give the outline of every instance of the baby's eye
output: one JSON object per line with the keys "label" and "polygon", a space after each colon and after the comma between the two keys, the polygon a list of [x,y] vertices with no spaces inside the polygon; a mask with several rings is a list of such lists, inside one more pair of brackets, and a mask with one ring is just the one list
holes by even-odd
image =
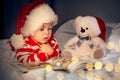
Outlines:
{"label": "baby's eye", "polygon": [[52,28],[48,28],[48,30],[52,30]]}
{"label": "baby's eye", "polygon": [[42,28],[38,30],[42,31],[45,30],[43,29],[45,28]]}

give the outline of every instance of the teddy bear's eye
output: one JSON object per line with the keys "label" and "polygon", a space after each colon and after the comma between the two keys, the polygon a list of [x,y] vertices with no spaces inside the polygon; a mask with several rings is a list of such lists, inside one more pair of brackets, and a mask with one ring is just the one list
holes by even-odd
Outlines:
{"label": "teddy bear's eye", "polygon": [[88,30],[88,28],[85,29]]}

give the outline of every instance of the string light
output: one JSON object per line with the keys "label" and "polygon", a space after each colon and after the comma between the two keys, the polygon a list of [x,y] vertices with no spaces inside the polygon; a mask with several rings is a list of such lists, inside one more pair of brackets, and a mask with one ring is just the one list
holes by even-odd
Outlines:
{"label": "string light", "polygon": [[115,46],[115,50],[116,52],[120,52],[120,44]]}
{"label": "string light", "polygon": [[119,65],[120,63],[120,58],[119,56],[117,63],[118,62]]}
{"label": "string light", "polygon": [[87,80],[93,80],[94,76],[95,75],[91,72],[88,72],[86,75]]}
{"label": "string light", "polygon": [[120,64],[115,64],[114,68],[115,72],[120,72]]}
{"label": "string light", "polygon": [[92,80],[102,80],[101,76],[99,75],[95,75],[94,79]]}
{"label": "string light", "polygon": [[62,80],[64,77],[63,73],[59,72],[57,74],[57,78],[58,80]]}
{"label": "string light", "polygon": [[105,67],[105,70],[109,72],[113,71],[113,64],[111,63],[107,63]]}
{"label": "string light", "polygon": [[48,64],[48,66],[47,64],[45,68],[46,70],[48,72],[52,70],[52,66]]}
{"label": "string light", "polygon": [[87,62],[86,67],[87,70],[92,70],[94,66],[92,62]]}
{"label": "string light", "polygon": [[75,63],[76,63],[80,60],[78,58],[74,56],[73,58],[72,56],[72,62]]}
{"label": "string light", "polygon": [[109,48],[110,50],[114,48],[114,44],[111,40],[110,42],[108,42],[106,46],[108,50]]}
{"label": "string light", "polygon": [[103,64],[100,62],[96,62],[95,65],[95,69],[102,69]]}

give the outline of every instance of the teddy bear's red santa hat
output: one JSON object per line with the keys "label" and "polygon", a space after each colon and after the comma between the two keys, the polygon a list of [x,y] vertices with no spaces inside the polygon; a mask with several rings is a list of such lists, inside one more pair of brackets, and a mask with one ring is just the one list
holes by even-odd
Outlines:
{"label": "teddy bear's red santa hat", "polygon": [[[106,29],[105,24],[103,20],[95,16],[94,15],[95,21],[95,25],[97,25],[93,28],[95,28],[95,32],[98,33],[99,33],[99,37],[103,39],[105,42],[106,38]],[[99,32],[100,30],[100,34]]]}
{"label": "teddy bear's red santa hat", "polygon": [[24,42],[23,36],[29,36],[33,35],[35,31],[41,27],[42,27],[43,23],[46,23],[53,22],[53,26],[57,24],[58,18],[58,17],[54,12],[50,6],[43,0],[35,0],[34,2],[27,4],[24,5],[21,9],[19,13],[18,18],[17,25],[16,34],[12,34],[14,35],[10,38],[11,40],[11,42],[14,47],[19,48],[22,46],[23,46]]}

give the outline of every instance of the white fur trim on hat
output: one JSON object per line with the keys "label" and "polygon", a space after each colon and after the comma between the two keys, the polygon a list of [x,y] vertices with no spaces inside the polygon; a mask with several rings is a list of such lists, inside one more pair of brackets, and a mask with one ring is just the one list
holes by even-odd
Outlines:
{"label": "white fur trim on hat", "polygon": [[21,48],[21,46],[22,48],[25,42],[22,35],[19,35],[13,34],[11,38],[10,37],[11,43],[13,46],[14,47],[17,49]]}
{"label": "white fur trim on hat", "polygon": [[42,27],[43,23],[46,23],[53,22],[53,26],[57,24],[58,18],[58,17],[54,12],[52,9],[53,8],[50,8],[48,4],[44,4],[40,5],[34,9],[32,10],[31,10],[30,14],[26,16],[26,20],[24,25],[21,29],[22,34],[26,35],[24,36],[29,36],[34,34],[35,31],[41,27]]}
{"label": "white fur trim on hat", "polygon": [[96,35],[99,35],[101,33],[98,22],[97,21],[95,17],[91,16],[87,16],[89,20],[93,23],[94,27],[95,28],[93,28]]}

